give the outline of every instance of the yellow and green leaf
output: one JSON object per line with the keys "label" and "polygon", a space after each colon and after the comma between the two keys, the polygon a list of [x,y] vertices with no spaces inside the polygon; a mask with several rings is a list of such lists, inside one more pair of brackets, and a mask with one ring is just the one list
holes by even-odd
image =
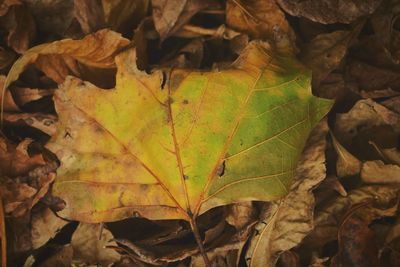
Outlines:
{"label": "yellow and green leaf", "polygon": [[331,101],[314,97],[311,92],[310,73],[292,56],[280,54],[264,43],[252,42],[230,68],[224,70],[200,71],[174,69],[147,74],[139,72],[135,66],[135,52],[131,49],[120,54],[115,58],[118,69],[116,89],[102,90],[89,83],[70,76],[57,92],[54,98],[59,119],[58,130],[47,146],[59,157],[61,164],[52,192],[66,201],[66,208],[59,213],[64,217],[80,221],[93,222],[113,221],[137,215],[153,219],[189,219],[192,215],[196,216],[214,207],[236,202],[252,200],[267,201],[279,198],[288,192],[297,162],[309,133],[314,126],[330,109]]}

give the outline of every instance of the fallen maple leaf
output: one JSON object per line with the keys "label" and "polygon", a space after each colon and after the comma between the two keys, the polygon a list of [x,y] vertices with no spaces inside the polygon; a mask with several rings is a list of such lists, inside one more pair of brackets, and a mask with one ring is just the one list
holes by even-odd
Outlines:
{"label": "fallen maple leaf", "polygon": [[190,219],[214,207],[240,201],[257,200],[267,201],[279,198],[288,192],[298,159],[310,130],[330,108],[331,101],[313,97],[310,91],[310,73],[292,57],[275,54],[268,45],[260,42],[252,42],[230,69],[224,71],[200,72],[185,70],[174,70],[169,73],[157,71],[150,75],[139,72],[132,63],[136,56],[132,49],[119,55],[116,59],[118,70],[116,89],[105,91],[75,78],[69,78],[57,91],[54,98],[59,118],[58,130],[47,146],[56,154],[62,163],[52,192],[66,201],[66,208],[60,212],[61,217],[88,222],[113,221],[136,215],[152,219]]}

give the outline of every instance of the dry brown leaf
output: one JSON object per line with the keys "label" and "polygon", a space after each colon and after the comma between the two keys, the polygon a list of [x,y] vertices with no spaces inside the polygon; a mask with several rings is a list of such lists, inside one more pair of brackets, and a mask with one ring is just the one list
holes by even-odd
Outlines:
{"label": "dry brown leaf", "polygon": [[30,12],[33,16],[37,25],[38,30],[45,39],[41,39],[41,42],[45,41],[46,42],[58,39],[64,36],[68,29],[71,25],[74,18],[74,0],[23,0],[27,6]]}
{"label": "dry brown leaf", "polygon": [[[6,91],[3,95],[0,95],[0,106],[2,107],[3,111],[9,111],[11,112],[20,111],[20,109],[17,104],[16,104],[12,95],[10,91]],[[6,76],[0,75],[0,88],[3,88],[4,84],[6,80]]]}
{"label": "dry brown leaf", "polygon": [[16,217],[20,217],[28,213],[37,202],[43,198],[48,191],[51,183],[54,181],[55,177],[55,173],[49,173],[51,174],[44,175],[38,178],[37,184],[39,185],[36,194],[26,200],[16,207],[16,209],[12,212],[12,216]]}
{"label": "dry brown leaf", "polygon": [[4,49],[3,47],[0,47],[0,73],[6,73],[16,59],[16,55],[13,51]]}
{"label": "dry brown leaf", "polygon": [[333,134],[331,134],[333,146],[338,156],[338,158],[336,164],[336,171],[338,176],[341,177],[351,176],[360,173],[361,167],[361,162],[343,147],[336,139]]}
{"label": "dry brown leaf", "polygon": [[31,229],[32,245],[34,250],[44,245],[48,241],[55,236],[60,229],[68,223],[68,222],[56,216],[49,208],[45,208],[39,212],[32,214]]}
{"label": "dry brown leaf", "polygon": [[369,228],[369,224],[374,220],[384,217],[395,215],[398,207],[397,200],[395,204],[387,208],[374,207],[370,202],[361,203],[350,208],[350,210],[343,216],[338,233],[338,252],[331,262],[331,267],[360,266],[367,266],[376,267],[381,266],[378,257],[379,253],[374,232]]}
{"label": "dry brown leaf", "polygon": [[400,264],[400,259],[398,256],[398,252],[400,248],[400,219],[398,216],[397,219],[395,223],[391,228],[386,236],[385,241],[385,246],[382,250],[381,260],[382,258],[383,260],[383,264],[387,264],[383,266],[399,266]]}
{"label": "dry brown leaf", "polygon": [[149,0],[102,0],[103,10],[106,24],[113,30],[120,32],[127,32],[131,33],[138,25],[146,15],[149,7]]}
{"label": "dry brown leaf", "polygon": [[290,249],[297,245],[313,228],[313,208],[315,199],[311,191],[326,177],[325,159],[326,137],[328,130],[327,122],[324,120],[313,130],[309,138],[305,149],[299,162],[296,172],[295,181],[288,195],[281,200],[272,202],[267,207],[261,214],[262,221],[256,225],[256,231],[251,240],[250,245],[246,254],[246,261],[249,267],[258,266],[262,267],[275,266],[277,259],[282,252]]}
{"label": "dry brown leaf", "polygon": [[373,128],[374,126],[389,125],[393,128],[395,132],[400,133],[400,115],[373,101],[369,99],[358,101],[349,112],[336,115],[336,122],[334,127],[334,131],[336,138],[342,142],[347,144],[352,142],[350,141],[361,131],[369,128]]}
{"label": "dry brown leaf", "polygon": [[339,23],[349,23],[359,18],[373,13],[378,7],[382,0],[346,0],[342,1],[332,0],[276,0],[282,9],[293,16],[301,16],[313,21],[326,24]]}
{"label": "dry brown leaf", "polygon": [[69,244],[63,247],[58,251],[53,254],[43,262],[38,265],[40,267],[71,267],[72,265],[73,254],[73,250],[72,246]]}
{"label": "dry brown leaf", "polygon": [[382,105],[393,112],[394,112],[400,115],[400,96],[396,97],[393,97],[383,101],[380,104]]}
{"label": "dry brown leaf", "polygon": [[31,157],[28,154],[27,149],[28,145],[33,141],[29,139],[26,139],[17,146],[15,146],[9,143],[4,139],[0,137],[0,171],[1,175],[13,177],[25,174],[36,167],[46,164],[42,156],[38,154]]}
{"label": "dry brown leaf", "polygon": [[165,40],[168,36],[176,32],[192,18],[195,14],[201,10],[206,8],[216,1],[210,0],[177,0],[173,1],[163,0],[152,0],[151,3],[152,3],[153,17],[155,27],[160,35],[161,41]]}
{"label": "dry brown leaf", "polygon": [[29,126],[39,130],[45,133],[50,136],[51,136],[55,133],[56,129],[55,125],[57,121],[57,117],[55,115],[36,113],[3,113],[3,121],[4,125],[21,126]]}
{"label": "dry brown leaf", "polygon": [[373,28],[375,33],[381,44],[383,44],[385,52],[388,56],[394,62],[398,64],[400,61],[400,33],[396,25],[396,20],[398,20],[399,15],[400,5],[399,1],[393,0],[383,1],[382,5],[378,9],[374,14],[371,19],[371,24]]}
{"label": "dry brown leaf", "polygon": [[361,171],[361,178],[365,183],[376,184],[385,184],[400,183],[400,166],[391,164],[386,164],[378,159],[374,161],[368,161],[363,163]]}
{"label": "dry brown leaf", "polygon": [[18,1],[6,1],[3,5],[0,15],[4,13],[4,16],[0,17],[0,28],[8,32],[7,41],[8,46],[17,52],[22,53],[26,51],[31,45],[36,35],[36,29],[35,22],[32,16],[29,11],[22,2]]}
{"label": "dry brown leaf", "polygon": [[315,227],[311,233],[307,236],[303,242],[303,248],[309,253],[324,246],[327,243],[336,239],[340,224],[340,220],[349,209],[352,206],[362,203],[371,201],[375,205],[381,207],[386,207],[392,204],[393,201],[397,201],[400,191],[400,186],[396,185],[397,186],[366,186],[350,191],[347,197],[339,196],[332,199],[316,209],[315,214]]}
{"label": "dry brown leaf", "polygon": [[74,66],[79,63],[96,68],[115,68],[114,56],[120,49],[129,44],[128,40],[124,38],[118,33],[105,29],[89,35],[81,40],[66,39],[47,44],[38,45],[25,53],[23,58],[15,63],[8,74],[4,87],[7,89],[12,82],[18,79],[19,75],[31,64],[35,64],[38,60],[41,62],[38,67],[44,72],[56,81],[63,80],[69,71],[58,78],[54,72],[64,68],[75,70]]}
{"label": "dry brown leaf", "polygon": [[74,12],[75,16],[79,23],[84,34],[88,34],[97,31],[106,26],[105,22],[103,9],[100,1],[94,0],[74,0]]}
{"label": "dry brown leaf", "polygon": [[228,209],[227,214],[226,221],[231,225],[235,227],[238,231],[242,229],[246,226],[255,221],[256,217],[256,211],[254,207],[253,206],[252,202],[241,202],[243,203],[238,203],[229,205],[227,208]]}
{"label": "dry brown leaf", "polygon": [[295,37],[293,32],[283,13],[274,0],[228,0],[226,8],[226,20],[228,25],[234,29],[244,32],[256,39],[274,39],[277,33],[284,33],[290,36],[290,40],[294,41]]}
{"label": "dry brown leaf", "polygon": [[92,224],[80,223],[78,227],[72,236],[71,243],[73,250],[73,260],[78,263],[95,264],[99,264],[103,266],[107,266],[112,263],[119,261],[121,256],[116,252],[112,249],[104,247],[107,245],[112,245],[116,246],[116,243],[112,241],[113,237],[110,231],[106,229],[101,229],[101,224]]}
{"label": "dry brown leaf", "polygon": [[[351,82],[357,84],[358,91],[364,96],[382,91],[387,91],[386,94],[390,93],[393,95],[400,93],[400,88],[399,84],[400,80],[400,73],[397,71],[387,67],[380,66],[375,61],[368,63],[358,60],[353,60],[347,64],[346,69],[345,77],[346,81]],[[361,46],[359,49],[363,49]]]}
{"label": "dry brown leaf", "polygon": [[4,209],[5,213],[10,213],[17,209],[19,205],[26,201],[32,197],[37,193],[36,189],[24,183],[17,183],[10,179],[5,179],[0,186],[0,190],[2,198],[4,202]]}
{"label": "dry brown leaf", "polygon": [[54,91],[54,89],[36,89],[32,88],[16,87],[12,86],[9,91],[11,91],[11,93],[16,104],[20,107],[24,106],[24,105],[29,103],[43,98],[44,97],[53,95]]}
{"label": "dry brown leaf", "polygon": [[300,57],[304,64],[311,68],[313,72],[313,85],[318,86],[323,79],[340,64],[346,53],[350,44],[358,35],[362,27],[363,23],[358,23],[351,31],[336,31],[329,33],[319,35],[306,44],[301,51]]}

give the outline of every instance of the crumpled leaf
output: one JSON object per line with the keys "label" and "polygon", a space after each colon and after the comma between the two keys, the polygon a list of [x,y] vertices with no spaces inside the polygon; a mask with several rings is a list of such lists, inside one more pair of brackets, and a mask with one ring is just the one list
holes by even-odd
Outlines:
{"label": "crumpled leaf", "polygon": [[362,203],[369,202],[379,207],[386,207],[396,201],[397,201],[400,191],[400,186],[396,185],[386,186],[379,185],[381,186],[373,185],[375,186],[364,186],[349,192],[348,196],[344,197],[340,196],[329,201],[324,205],[318,208],[315,212],[315,229],[307,236],[303,242],[306,250],[311,253],[315,249],[320,248],[330,241],[335,240],[337,237],[338,229],[340,225],[340,220],[350,207]]}
{"label": "crumpled leaf", "polygon": [[55,267],[53,266],[62,267],[71,267],[71,265],[73,257],[73,250],[72,246],[69,244],[63,247],[44,261],[39,264],[39,267]]}
{"label": "crumpled leaf", "polygon": [[3,73],[5,73],[12,64],[16,59],[16,55],[14,52],[7,50],[2,47],[0,47],[0,74]]}
{"label": "crumpled leaf", "polygon": [[338,253],[333,258],[330,266],[334,267],[349,266],[381,266],[378,259],[379,255],[378,248],[375,241],[376,237],[373,232],[368,226],[372,221],[383,217],[394,216],[397,210],[398,202],[396,201],[393,206],[383,208],[379,207],[375,207],[370,203],[361,203],[350,208],[350,210],[343,216],[338,233]]}
{"label": "crumpled leaf", "polygon": [[114,61],[114,57],[117,51],[123,47],[129,44],[128,40],[122,37],[117,33],[106,29],[87,36],[81,40],[66,39],[47,44],[42,44],[30,49],[21,58],[16,61],[9,72],[3,88],[7,89],[13,81],[16,81],[22,72],[31,64],[39,62],[39,68],[56,82],[62,82],[66,76],[72,73],[79,76],[79,69],[77,66],[78,62],[88,66],[99,68],[111,68],[115,67]]}
{"label": "crumpled leaf", "polygon": [[21,126],[27,126],[32,127],[41,131],[50,136],[52,136],[56,131],[56,126],[57,118],[55,115],[36,113],[3,113],[3,121],[4,125]]}
{"label": "crumpled leaf", "polygon": [[106,229],[101,229],[100,224],[92,224],[80,223],[72,236],[71,243],[73,250],[73,261],[78,263],[95,264],[99,264],[102,266],[107,266],[112,263],[119,261],[121,256],[116,252],[112,249],[104,247],[107,245],[116,245],[115,241],[111,241],[113,237],[110,231]]}
{"label": "crumpled leaf", "polygon": [[16,52],[21,53],[25,52],[31,45],[36,35],[36,29],[35,22],[32,16],[29,11],[23,3],[24,2],[11,0],[12,1],[8,1],[2,2],[2,6],[0,12],[0,28],[8,32],[7,38],[7,42],[8,46],[15,50]]}
{"label": "crumpled leaf", "polygon": [[149,5],[149,0],[102,0],[103,10],[106,24],[113,30],[121,32],[132,31],[140,22],[145,16],[147,12]]}
{"label": "crumpled leaf", "polygon": [[336,115],[336,121],[334,129],[335,136],[343,142],[350,143],[353,138],[361,131],[375,126],[390,125],[396,133],[400,133],[400,115],[396,113],[377,103],[370,99],[365,100],[361,100],[356,103],[349,112]]}
{"label": "crumpled leaf", "polygon": [[69,222],[56,216],[49,208],[45,208],[39,212],[32,215],[31,227],[32,245],[33,249],[39,248],[56,235],[59,230]]}
{"label": "crumpled leaf", "polygon": [[294,34],[288,22],[287,22],[284,14],[278,6],[273,0],[228,0],[226,8],[226,20],[228,25],[234,29],[248,33],[252,37],[256,39],[272,39],[276,36],[277,32],[289,34],[294,41]]}
{"label": "crumpled leaf", "polygon": [[31,157],[28,154],[27,149],[28,145],[33,141],[29,139],[26,139],[16,146],[9,143],[4,139],[0,137],[0,174],[6,176],[14,177],[20,175],[25,174],[36,167],[46,164],[42,156],[43,155],[38,154]]}
{"label": "crumpled leaf", "polygon": [[79,23],[84,34],[88,34],[95,31],[99,30],[106,26],[105,21],[103,9],[100,1],[94,0],[74,0],[74,12],[75,16]]}
{"label": "crumpled leaf", "polygon": [[[114,221],[134,215],[154,219],[168,219],[179,218],[188,220],[188,209],[196,216],[214,207],[242,201],[257,200],[265,201],[279,198],[288,191],[298,159],[308,134],[316,123],[327,113],[333,102],[311,96],[309,72],[292,57],[274,53],[266,43],[252,42],[229,70],[209,72],[195,72],[177,69],[170,72],[156,71],[150,75],[139,73],[133,64],[135,57],[134,50],[128,50],[117,57],[118,73],[116,89],[105,91],[74,78],[69,78],[56,93],[54,99],[59,118],[58,130],[47,146],[61,160],[61,166],[58,170],[58,178],[53,187],[53,193],[66,201],[66,208],[58,214],[64,217],[89,222]],[[241,190],[244,185],[248,190]]]}
{"label": "crumpled leaf", "polygon": [[400,183],[400,166],[392,164],[386,164],[380,160],[373,161],[368,161],[363,163],[361,171],[361,178],[364,182],[368,183],[377,184],[385,184]]}
{"label": "crumpled leaf", "polygon": [[336,170],[337,174],[339,177],[343,177],[355,175],[360,173],[361,167],[361,162],[349,152],[337,141],[333,134],[331,134],[333,146],[338,156],[338,158],[336,164]]}
{"label": "crumpled leaf", "polygon": [[[18,105],[16,104],[10,91],[6,91],[3,95],[0,95],[0,101],[3,111],[20,111],[20,109]],[[6,80],[6,76],[0,75],[0,88],[3,88],[4,84]]]}
{"label": "crumpled leaf", "polygon": [[382,0],[339,0],[341,1],[333,0],[276,0],[282,9],[293,16],[301,16],[313,21],[326,24],[341,23],[349,23],[356,20],[356,19],[373,13],[380,4]]}
{"label": "crumpled leaf", "polygon": [[261,214],[262,221],[255,226],[256,231],[251,240],[246,256],[246,261],[249,267],[258,266],[262,267],[275,266],[277,260],[282,252],[290,249],[297,245],[313,228],[313,209],[315,200],[312,191],[326,176],[325,159],[326,137],[328,130],[327,122],[324,120],[313,130],[298,165],[291,190],[287,196],[281,200],[272,202],[267,207]]}
{"label": "crumpled leaf", "polygon": [[48,41],[58,39],[66,33],[72,22],[74,17],[74,0],[23,0],[27,6],[30,12],[33,16],[37,25],[37,28],[39,32],[49,38],[44,41]]}
{"label": "crumpled leaf", "polygon": [[323,79],[340,64],[347,51],[350,44],[359,33],[362,27],[363,23],[358,23],[351,31],[335,31],[330,33],[322,34],[317,36],[304,46],[301,52],[300,57],[304,64],[311,68],[313,72],[313,82],[317,87]]}
{"label": "crumpled leaf", "polygon": [[131,33],[133,30],[145,16],[147,12],[149,4],[149,0],[104,0],[100,1],[94,0],[74,0],[74,12],[84,34],[87,34],[103,28],[108,27],[112,30],[124,33]]}
{"label": "crumpled leaf", "polygon": [[400,61],[400,47],[399,43],[400,39],[400,33],[396,25],[396,20],[398,20],[400,12],[400,3],[395,0],[391,0],[385,1],[382,4],[374,14],[371,19],[371,24],[377,37],[379,41],[384,47],[384,51],[388,56],[393,61],[398,64]]}
{"label": "crumpled leaf", "polygon": [[210,0],[177,0],[173,1],[163,0],[151,0],[152,6],[154,24],[156,29],[160,35],[161,42],[167,38],[167,37],[177,31],[191,19],[195,14],[201,10],[206,8],[216,1]]}

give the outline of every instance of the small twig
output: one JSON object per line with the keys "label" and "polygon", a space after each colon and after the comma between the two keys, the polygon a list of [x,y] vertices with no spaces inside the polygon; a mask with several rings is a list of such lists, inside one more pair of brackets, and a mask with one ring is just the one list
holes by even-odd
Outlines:
{"label": "small twig", "polygon": [[198,13],[211,14],[222,15],[226,13],[225,10],[220,10],[217,9],[213,10],[202,10]]}
{"label": "small twig", "polygon": [[201,254],[205,263],[206,267],[212,267],[211,263],[208,257],[204,247],[203,242],[200,235],[199,230],[196,223],[195,218],[192,217],[194,216],[190,216],[190,224],[195,238],[199,248]]}
{"label": "small twig", "polygon": [[217,31],[216,29],[209,29],[197,26],[191,25],[184,25],[183,28],[184,30],[201,35],[209,35],[213,36],[216,35]]}
{"label": "small twig", "polygon": [[210,36],[222,38],[229,40],[241,34],[229,28],[224,25],[222,25],[217,28],[205,28],[188,24],[183,26],[181,31],[177,32],[177,36],[181,37],[185,37],[185,33],[189,33],[189,38],[193,38],[195,36]]}
{"label": "small twig", "polygon": [[7,258],[6,237],[5,218],[4,214],[3,203],[1,196],[0,197],[0,218],[1,236],[1,265],[2,267],[6,267],[7,265]]}
{"label": "small twig", "polygon": [[104,228],[104,223],[102,222],[100,223],[99,236],[99,240],[103,239],[102,238],[102,236]]}

